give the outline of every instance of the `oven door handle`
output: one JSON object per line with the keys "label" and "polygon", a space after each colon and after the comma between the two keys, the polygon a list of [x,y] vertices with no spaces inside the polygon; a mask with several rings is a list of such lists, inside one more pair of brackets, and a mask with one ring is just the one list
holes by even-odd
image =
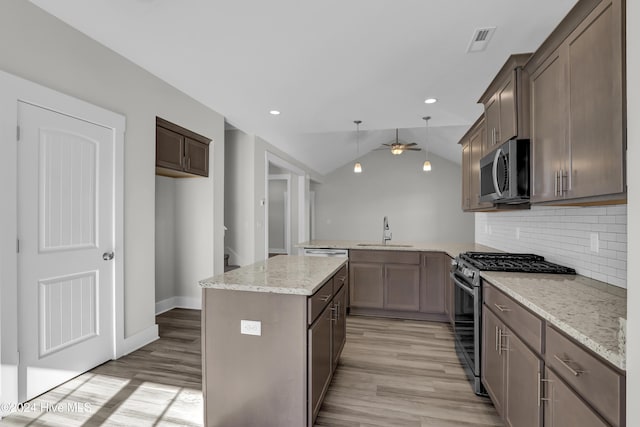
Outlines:
{"label": "oven door handle", "polygon": [[454,273],[449,274],[456,285],[457,286],[467,293],[473,296],[474,295],[474,291],[472,286],[469,286],[465,283],[458,279]]}

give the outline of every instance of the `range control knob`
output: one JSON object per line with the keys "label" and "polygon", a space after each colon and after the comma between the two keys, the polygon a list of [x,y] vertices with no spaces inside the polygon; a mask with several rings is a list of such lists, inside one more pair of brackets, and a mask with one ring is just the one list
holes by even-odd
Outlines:
{"label": "range control knob", "polygon": [[457,268],[458,264],[458,261],[456,259],[452,259],[451,261],[451,265],[453,269]]}
{"label": "range control knob", "polygon": [[465,267],[466,268],[463,268],[462,272],[465,277],[473,279],[475,272],[474,271],[470,269]]}

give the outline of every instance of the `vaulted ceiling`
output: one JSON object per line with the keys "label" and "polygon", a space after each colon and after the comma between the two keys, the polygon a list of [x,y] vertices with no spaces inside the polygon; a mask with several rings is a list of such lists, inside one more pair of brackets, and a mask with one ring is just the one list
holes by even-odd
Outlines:
{"label": "vaulted ceiling", "polygon": [[[326,0],[315,2],[300,0],[78,0],[57,1],[33,0],[30,1],[223,115],[231,126],[252,134],[256,134],[318,172],[325,174],[357,157],[354,119],[362,120],[360,155],[394,138],[394,128],[400,128],[400,139],[424,145],[427,138],[422,116],[431,116],[428,135],[429,150],[459,164],[460,156],[456,142],[483,111],[477,100],[510,53],[533,52],[566,14],[577,0]],[[485,51],[470,54],[466,51],[476,28],[497,27]],[[438,98],[437,104],[424,104],[427,97]],[[280,110],[279,116],[270,115],[269,110]]]}

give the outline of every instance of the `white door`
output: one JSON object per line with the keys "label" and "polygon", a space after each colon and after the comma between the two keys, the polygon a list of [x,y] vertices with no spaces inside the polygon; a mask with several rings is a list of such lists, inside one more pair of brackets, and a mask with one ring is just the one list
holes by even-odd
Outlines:
{"label": "white door", "polygon": [[28,400],[112,358],[113,346],[114,263],[112,259],[114,243],[114,130],[19,101],[18,116],[20,135],[18,146],[18,217],[19,254],[18,258],[19,310],[19,401]]}

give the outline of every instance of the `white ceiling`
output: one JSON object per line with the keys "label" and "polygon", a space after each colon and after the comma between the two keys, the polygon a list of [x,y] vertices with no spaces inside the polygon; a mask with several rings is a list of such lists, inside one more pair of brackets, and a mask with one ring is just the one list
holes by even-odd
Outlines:
{"label": "white ceiling", "polygon": [[[401,128],[400,139],[425,144],[424,116],[429,114],[429,150],[459,164],[460,156],[456,142],[481,113],[483,108],[475,103],[510,53],[534,51],[577,1],[569,0],[327,0],[313,2],[301,0],[70,0],[61,1],[31,0],[35,4],[222,114],[231,125],[248,133],[256,134],[320,173],[327,173],[356,158],[355,126],[353,120],[362,120],[360,155],[392,139],[395,127]],[[486,51],[471,54],[466,51],[475,29],[492,26],[497,29]],[[440,102],[430,105],[423,104],[426,97],[436,97]],[[281,110],[281,116],[269,115],[271,109]]]}

